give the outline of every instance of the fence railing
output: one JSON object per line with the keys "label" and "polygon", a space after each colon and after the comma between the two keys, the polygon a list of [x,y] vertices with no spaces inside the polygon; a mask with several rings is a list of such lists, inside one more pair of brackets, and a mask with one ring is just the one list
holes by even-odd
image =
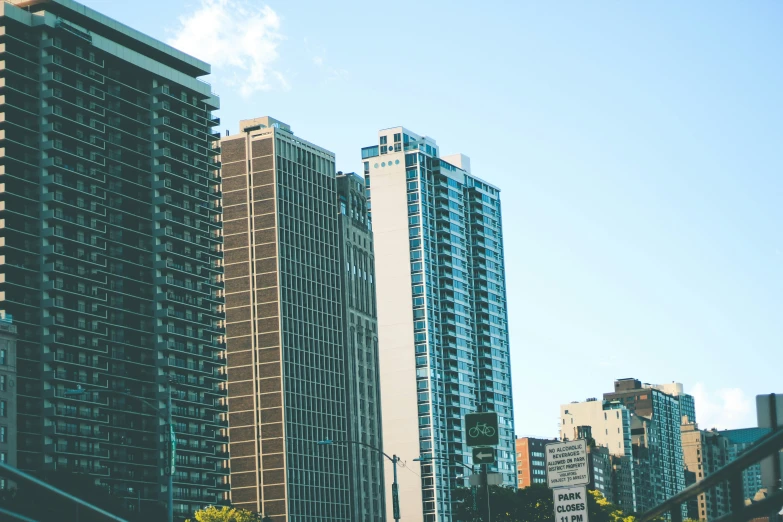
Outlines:
{"label": "fence railing", "polygon": [[783,506],[783,491],[779,490],[770,492],[766,498],[746,506],[743,491],[743,481],[742,474],[745,469],[770,456],[778,457],[778,453],[783,447],[783,429],[779,429],[765,436],[731,462],[716,472],[711,474],[638,517],[637,522],[650,522],[657,518],[669,513],[673,522],[682,522],[682,515],[681,506],[695,497],[727,481],[730,489],[730,503],[731,513],[711,522],[742,522],[756,518],[765,517],[778,513]]}

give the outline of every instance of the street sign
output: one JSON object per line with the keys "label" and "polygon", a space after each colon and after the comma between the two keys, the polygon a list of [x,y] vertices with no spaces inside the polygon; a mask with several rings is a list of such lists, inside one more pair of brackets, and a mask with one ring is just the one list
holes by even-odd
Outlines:
{"label": "street sign", "polygon": [[[503,477],[501,473],[496,473],[487,473],[487,483],[490,485],[500,485],[503,481]],[[474,474],[469,477],[469,484],[472,486],[482,486],[483,484],[482,478],[484,474]]]}
{"label": "street sign", "polygon": [[586,499],[587,492],[584,486],[578,487],[566,487],[553,490],[554,500],[554,508],[555,522],[588,522],[587,497]]}
{"label": "street sign", "polygon": [[168,432],[165,438],[167,445],[165,454],[168,465],[164,471],[166,475],[174,475],[176,470],[176,436],[173,424],[170,423]]}
{"label": "street sign", "polygon": [[496,462],[496,453],[495,448],[482,447],[472,448],[473,462],[474,465],[487,464],[492,464]]}
{"label": "street sign", "polygon": [[549,489],[587,485],[589,481],[589,473],[585,439],[575,441],[546,444],[546,464]]}
{"label": "street sign", "polygon": [[478,446],[495,446],[499,443],[498,430],[498,422],[497,413],[492,412],[486,413],[471,413],[465,415],[465,426],[467,446],[471,447]]}
{"label": "street sign", "polygon": [[488,485],[498,485],[502,484],[503,480],[503,477],[501,473],[487,473],[487,481]]}
{"label": "street sign", "polygon": [[396,521],[400,519],[400,513],[399,496],[397,484],[393,482],[392,487],[392,497],[393,517]]}

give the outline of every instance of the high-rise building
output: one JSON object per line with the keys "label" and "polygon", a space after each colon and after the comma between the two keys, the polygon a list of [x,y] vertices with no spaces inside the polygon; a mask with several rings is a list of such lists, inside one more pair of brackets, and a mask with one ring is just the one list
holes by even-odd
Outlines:
{"label": "high-rise building", "polygon": [[360,443],[349,445],[352,521],[383,522],[385,511],[384,467],[383,456],[373,448],[382,448],[377,321],[374,279],[375,275],[372,232],[367,209],[364,178],[354,173],[345,174],[337,173],[337,193],[339,204],[340,264],[342,272],[341,283],[342,322],[346,349],[346,374],[348,398],[349,440]]}
{"label": "high-rise building", "polygon": [[[199,77],[210,73],[209,65],[70,0],[13,1],[0,3],[2,67],[0,166],[3,188],[0,194],[0,309],[12,315],[17,331],[18,466],[23,469],[87,473],[119,495],[127,497],[128,506],[167,500],[162,458],[166,450],[164,420],[135,399],[110,393],[115,391],[143,397],[165,411],[167,388],[171,388],[177,449],[174,485],[175,513],[184,514],[226,498],[224,418],[221,229],[214,127],[218,99]],[[106,392],[73,393],[76,388]]]}
{"label": "high-rise building", "polygon": [[[618,504],[628,513],[639,510],[635,483],[637,476],[635,465],[634,452],[636,448],[632,446],[632,417],[630,411],[617,402],[601,401],[591,398],[584,402],[575,402],[560,406],[560,436],[562,440],[592,439],[596,448],[605,448],[609,456],[608,460],[612,470],[611,479],[602,479],[603,487],[602,492],[612,501]],[[607,468],[602,455],[598,455],[598,468],[604,473]]]}
{"label": "high-rise building", "polygon": [[[16,337],[17,331],[10,315],[0,316],[0,461],[17,467],[17,449],[18,437],[17,433],[16,358]],[[0,477],[0,490],[7,489],[10,485],[4,477]]]}
{"label": "high-rise building", "polygon": [[695,401],[693,396],[684,392],[684,388],[683,384],[675,382],[659,385],[650,385],[650,387],[657,389],[669,395],[677,398],[680,404],[680,413],[682,417],[688,417],[688,422],[697,423],[695,407]]}
{"label": "high-rise building", "polygon": [[460,154],[442,157],[435,141],[399,127],[380,130],[376,143],[362,150],[375,243],[384,445],[389,452],[435,458],[421,466],[421,478],[407,471],[398,476],[403,519],[446,522],[452,521],[452,490],[469,485],[461,464],[472,465],[464,430],[464,414],[483,410],[498,412],[499,424],[498,462],[489,469],[503,474],[504,485],[516,487],[514,435],[500,196],[499,189],[472,175],[469,158]]}
{"label": "high-rise building", "polygon": [[[771,428],[746,428],[742,429],[724,430],[718,432],[729,441],[728,453],[730,461],[735,459],[743,452],[772,431]],[[745,499],[753,499],[758,491],[763,488],[760,463],[756,463],[746,468],[743,472],[743,490]]]}
{"label": "high-rise building", "polygon": [[589,399],[584,402],[577,402],[561,405],[560,418],[561,422],[560,435],[561,440],[579,440],[580,429],[584,427],[590,427],[590,433],[597,445],[607,447],[611,454],[619,456],[630,456],[632,452],[631,421],[630,412],[620,405],[613,404],[607,401],[601,401],[594,399]]}
{"label": "high-rise building", "polygon": [[[729,462],[729,440],[716,431],[699,430],[697,424],[692,421],[681,425],[683,456],[684,463],[690,480],[687,485],[699,482],[709,475],[714,473],[724,466]],[[731,512],[728,482],[722,482],[717,486],[699,495],[687,503],[688,509],[688,517],[694,520],[714,520]]]}
{"label": "high-rise building", "polygon": [[289,126],[268,116],[240,122],[241,133],[222,139],[226,313],[232,503],[262,513],[276,520],[295,522],[351,521],[348,449],[343,445],[317,446],[316,441],[327,439],[345,441],[351,436],[347,406],[347,386],[341,300],[340,236],[334,154],[294,135]]}
{"label": "high-rise building", "polygon": [[520,437],[515,439],[517,478],[518,488],[525,488],[535,484],[547,484],[547,478],[545,456],[545,445],[558,441],[554,439],[542,439],[530,437]]}
{"label": "high-rise building", "polygon": [[612,457],[607,447],[597,446],[594,444],[587,446],[590,481],[587,487],[591,490],[598,490],[607,500],[614,501],[615,489],[614,485]]}
{"label": "high-rise building", "polygon": [[614,392],[604,393],[604,400],[615,401],[644,421],[638,429],[631,428],[635,443],[639,440],[641,444],[649,448],[650,468],[655,504],[659,504],[685,488],[685,480],[680,427],[682,422],[679,397],[665,392],[655,387],[648,385],[643,386],[641,382],[635,379],[620,379],[615,381]]}

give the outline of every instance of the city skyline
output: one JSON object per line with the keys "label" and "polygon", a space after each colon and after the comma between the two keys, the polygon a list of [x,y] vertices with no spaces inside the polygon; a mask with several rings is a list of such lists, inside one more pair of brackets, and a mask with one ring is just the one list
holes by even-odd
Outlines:
{"label": "city skyline", "polygon": [[[272,1],[257,10],[259,52],[214,65],[225,80],[211,79],[222,100],[221,118],[237,122],[242,112],[271,113],[292,124],[300,132],[336,152],[339,171],[361,171],[355,152],[375,129],[403,124],[426,131],[454,149],[467,152],[486,180],[501,187],[508,204],[503,219],[525,233],[507,237],[509,316],[518,435],[549,437],[556,433],[558,404],[589,397],[606,381],[631,374],[646,382],[682,381],[695,397],[701,427],[740,428],[753,425],[753,395],[773,391],[783,335],[772,314],[783,282],[780,267],[783,254],[772,227],[781,217],[773,195],[780,190],[779,159],[770,150],[781,134],[779,105],[752,100],[774,100],[783,78],[758,57],[781,47],[772,22],[782,14],[780,4],[759,3],[750,8],[717,1],[706,12],[694,6],[676,6],[677,18],[648,6],[574,6],[567,17],[553,7],[523,3],[468,13],[465,6],[420,5],[417,18],[369,5],[357,12],[338,2],[328,8],[345,26],[320,25],[326,6],[308,5],[305,10]],[[180,3],[137,2],[132,8],[118,3],[88,0],[84,3],[151,35],[186,48],[195,42],[183,28],[198,27],[199,19],[184,18]],[[375,56],[398,55],[385,24],[410,31],[443,62],[443,77],[469,69],[474,73],[458,82],[421,83],[415,73],[391,85],[389,68]],[[584,373],[564,381],[553,372],[528,372],[527,366],[545,367],[552,352],[569,358],[585,354]],[[227,15],[209,19],[215,48],[230,42],[227,33],[243,34],[240,17]],[[235,80],[259,72],[265,77],[249,92],[239,91]],[[477,28],[468,35],[446,28],[469,15]],[[749,372],[753,360],[771,354],[773,363]],[[237,11],[251,3],[225,0],[216,4]],[[440,28],[419,24],[438,13]],[[424,61],[405,65],[419,71],[431,60],[426,51]],[[545,389],[548,396],[534,402],[523,399]],[[737,352],[745,356],[729,365],[723,357]],[[480,82],[501,70],[503,81]],[[494,155],[493,149],[515,151],[513,156]],[[161,16],[141,16],[152,5]],[[208,15],[199,1],[186,4]],[[762,77],[766,81],[748,84],[749,77]],[[428,103],[402,103],[402,97]],[[680,362],[671,372],[667,360]],[[579,53],[567,53],[578,41]],[[570,33],[561,43],[554,35]]]}
{"label": "city skyline", "polygon": [[398,10],[302,0],[304,9],[273,0],[183,0],[161,3],[155,17],[138,18],[146,0],[129,11],[103,0],[5,0],[0,3],[0,426],[0,487],[16,476],[23,492],[0,499],[45,517],[58,507],[29,501],[28,472],[86,499],[99,491],[130,519],[182,521],[208,506],[236,506],[274,522],[457,522],[515,511],[502,495],[523,506],[547,484],[554,493],[554,515],[596,507],[561,488],[578,486],[641,520],[753,516],[780,508],[782,394],[777,394],[783,339],[778,303],[783,287],[783,245],[778,249],[783,127],[773,97],[783,85],[783,73],[757,54],[781,38],[769,18],[783,13],[783,5],[748,9],[718,0],[716,12],[678,6],[676,18],[642,5],[558,10],[528,2],[482,6],[401,3]]}

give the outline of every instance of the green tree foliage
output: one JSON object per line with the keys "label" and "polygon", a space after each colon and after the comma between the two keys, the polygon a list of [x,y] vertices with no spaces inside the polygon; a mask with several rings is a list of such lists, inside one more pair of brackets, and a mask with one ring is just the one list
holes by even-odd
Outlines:
{"label": "green tree foliage", "polygon": [[271,520],[267,517],[262,517],[262,515],[247,510],[224,506],[220,507],[216,506],[210,506],[194,513],[194,519],[189,519],[185,522],[267,522]]}
{"label": "green tree foliage", "polygon": [[[552,491],[544,486],[538,485],[523,489],[517,489],[495,486],[490,486],[490,501],[491,511],[490,522],[555,522]],[[454,496],[456,502],[455,519],[459,522],[485,522],[486,497],[483,491],[478,492],[475,504],[471,489],[458,489]],[[634,522],[634,516],[626,515],[619,507],[609,502],[599,491],[588,491],[588,522]]]}

